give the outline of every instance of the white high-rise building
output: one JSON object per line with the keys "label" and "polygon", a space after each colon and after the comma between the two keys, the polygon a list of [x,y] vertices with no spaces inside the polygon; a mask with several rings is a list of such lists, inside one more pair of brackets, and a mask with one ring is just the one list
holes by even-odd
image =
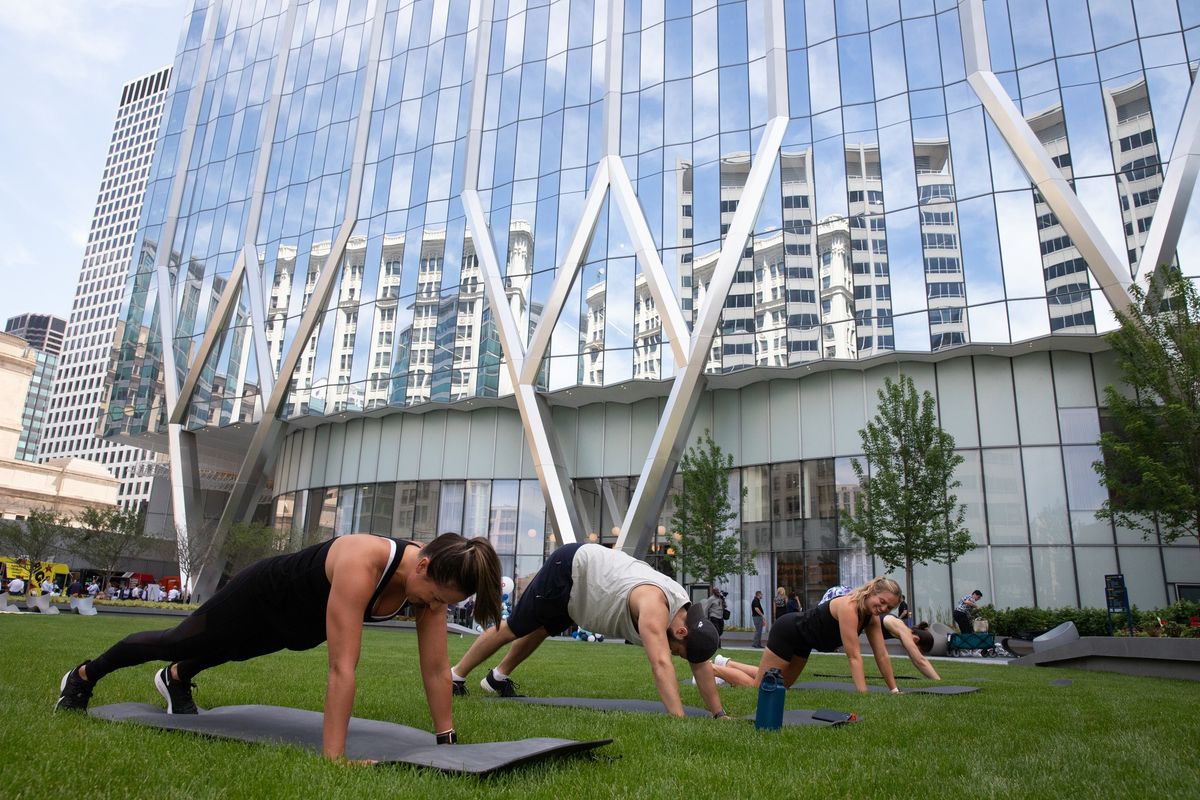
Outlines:
{"label": "white high-rise building", "polygon": [[118,503],[124,508],[136,508],[148,499],[159,454],[106,440],[99,436],[110,398],[104,389],[113,341],[130,271],[129,264],[171,71],[169,67],[131,81],[123,87],[77,287],[51,396],[49,415],[38,449],[38,461],[75,457],[101,463],[120,480]]}

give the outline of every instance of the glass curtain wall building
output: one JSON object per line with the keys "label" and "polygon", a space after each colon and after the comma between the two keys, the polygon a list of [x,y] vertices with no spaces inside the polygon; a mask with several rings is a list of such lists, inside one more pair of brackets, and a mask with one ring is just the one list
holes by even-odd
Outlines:
{"label": "glass curtain wall building", "polygon": [[[918,568],[919,604],[931,616],[974,587],[1001,606],[1101,604],[1104,573],[1124,572],[1136,604],[1163,604],[1200,579],[1196,547],[1163,547],[1093,518],[1104,497],[1095,475],[1104,386],[1118,379],[1103,337],[1132,284],[1165,263],[1199,275],[1200,216],[1189,213],[1198,113],[1189,100],[1200,51],[1200,7],[1155,0],[836,0],[729,2],[531,0],[196,0],[185,21],[139,227],[119,340],[115,342],[106,433],[171,452],[175,521],[183,531],[209,517],[219,532],[267,498],[274,521],[299,543],[365,529],[425,539],[444,529],[491,537],[519,586],[562,541],[592,540],[623,547],[668,568],[675,541],[669,526],[680,450],[707,428],[736,461],[731,490],[748,489],[731,534],[755,550],[758,573],[731,584],[741,616],[753,591],[784,584],[812,602],[833,582],[857,582],[881,569],[839,529],[837,514],[858,491],[850,464],[884,378],[906,373],[937,396],[941,421],[966,458],[958,474],[976,549],[954,565]],[[219,498],[199,491],[198,470],[230,476]]]}

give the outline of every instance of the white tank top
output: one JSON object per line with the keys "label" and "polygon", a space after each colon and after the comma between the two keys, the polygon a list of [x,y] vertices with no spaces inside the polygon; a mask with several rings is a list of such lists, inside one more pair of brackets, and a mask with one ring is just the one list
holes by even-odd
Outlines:
{"label": "white tank top", "polygon": [[650,584],[662,589],[668,604],[668,619],[673,618],[676,613],[690,602],[687,594],[680,584],[641,561],[619,550],[614,550],[597,544],[586,543],[577,550],[572,562],[572,575],[573,585],[568,605],[568,614],[583,629],[640,644],[642,640],[630,614],[629,600],[632,590],[641,585]]}

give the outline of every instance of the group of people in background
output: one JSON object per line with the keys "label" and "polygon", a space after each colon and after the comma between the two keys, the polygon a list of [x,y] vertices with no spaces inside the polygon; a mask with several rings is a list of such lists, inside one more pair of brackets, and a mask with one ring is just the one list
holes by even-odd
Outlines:
{"label": "group of people in background", "polygon": [[94,578],[86,581],[73,573],[65,588],[47,578],[36,585],[32,585],[21,577],[5,578],[0,579],[0,593],[6,593],[11,597],[20,597],[28,593],[55,596],[105,598],[112,600],[139,600],[155,602],[185,602],[185,597],[178,587],[173,585],[167,590],[158,584],[139,585],[128,582],[123,583],[113,582],[102,589],[98,579]]}

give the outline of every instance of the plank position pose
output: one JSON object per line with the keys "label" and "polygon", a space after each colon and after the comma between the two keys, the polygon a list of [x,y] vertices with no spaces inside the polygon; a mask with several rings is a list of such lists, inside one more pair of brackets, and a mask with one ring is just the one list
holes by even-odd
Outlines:
{"label": "plank position pose", "polygon": [[669,714],[684,716],[672,654],[688,660],[701,696],[713,717],[725,717],[709,660],[719,645],[718,633],[699,605],[691,605],[685,590],[676,581],[623,552],[592,543],[574,543],[557,549],[532,579],[508,619],[482,633],[451,672],[455,694],[466,695],[465,680],[472,670],[506,644],[514,643],[497,667],[489,671],[479,684],[486,692],[518,697],[510,675],[548,636],[557,635],[575,623],[588,630],[644,646],[658,692]]}
{"label": "plank position pose", "polygon": [[[865,630],[876,662],[887,686],[894,693],[899,693],[884,642],[880,618],[898,604],[901,590],[894,580],[877,577],[864,585],[803,612],[786,614],[779,618],[771,628],[767,645],[757,668],[726,660],[714,668],[716,675],[732,685],[757,686],[768,669],[777,668],[782,672],[785,686],[790,687],[799,677],[812,650],[831,652],[842,646],[848,659],[854,684],[860,693],[867,693],[859,636]],[[912,639],[912,634],[905,627],[905,633]]]}
{"label": "plank position pose", "polygon": [[197,714],[190,683],[200,671],[231,661],[242,661],[285,649],[306,651],[328,640],[328,674],[323,727],[323,751],[330,760],[342,758],[354,699],[363,623],[392,619],[407,602],[415,607],[420,667],[427,700],[439,744],[455,744],[447,646],[446,607],[476,593],[475,617],[486,625],[499,619],[500,563],[492,546],[485,538],[468,539],[448,532],[425,544],[364,534],[345,535],[292,553],[265,559],[243,570],[175,628],[131,634],[93,660],[85,661],[62,678],[57,709],[85,711],[96,682],[115,670],[152,661],[170,662],[155,674],[155,686],[167,701],[167,714]]}
{"label": "plank position pose", "polygon": [[[926,677],[932,680],[941,681],[940,676],[926,655],[932,648],[934,640],[932,634],[925,630],[912,630],[899,618],[890,614],[884,614],[879,617],[885,639],[896,639],[902,646],[913,665]],[[714,671],[717,677],[732,685],[747,686],[756,685],[757,667],[716,656],[714,660]],[[853,588],[845,586],[830,587],[820,602],[824,604],[837,597],[851,593]]]}

